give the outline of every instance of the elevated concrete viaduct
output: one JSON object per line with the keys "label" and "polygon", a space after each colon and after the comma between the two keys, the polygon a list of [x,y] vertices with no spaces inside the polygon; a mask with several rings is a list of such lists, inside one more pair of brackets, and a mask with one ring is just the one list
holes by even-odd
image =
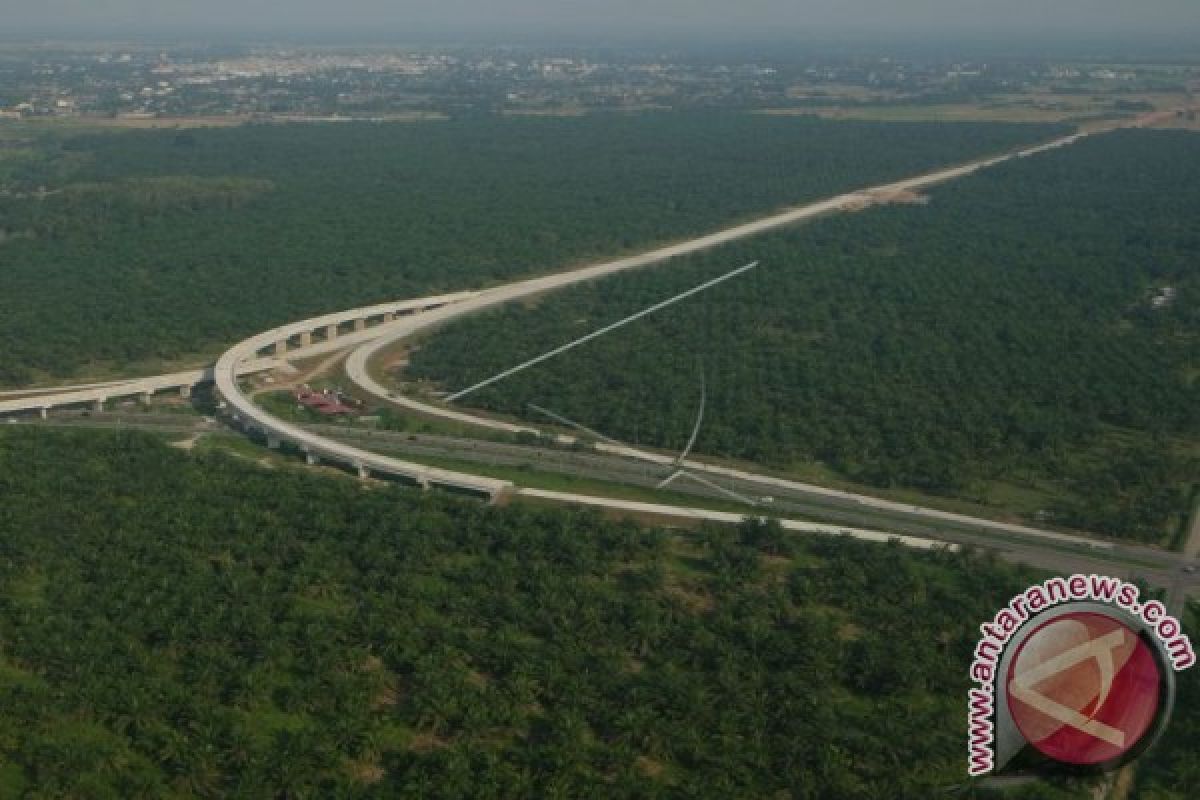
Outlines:
{"label": "elevated concrete viaduct", "polygon": [[[325,438],[279,419],[257,406],[240,388],[238,380],[246,364],[252,363],[263,348],[274,348],[277,353],[287,352],[288,342],[295,336],[303,343],[307,334],[320,330],[325,332],[326,340],[290,351],[296,355],[311,356],[355,345],[384,334],[392,326],[405,324],[404,318],[423,315],[477,297],[478,292],[465,292],[349,310],[285,325],[245,340],[224,353],[213,368],[213,377],[218,395],[227,405],[227,414],[244,429],[259,432],[265,436],[269,447],[282,447],[285,443],[301,450],[309,464],[332,463],[349,468],[361,477],[402,478],[424,487],[432,485],[484,495],[493,499],[514,488],[511,482],[435,468],[384,456]],[[349,323],[353,330],[348,334],[338,334],[339,326]]]}

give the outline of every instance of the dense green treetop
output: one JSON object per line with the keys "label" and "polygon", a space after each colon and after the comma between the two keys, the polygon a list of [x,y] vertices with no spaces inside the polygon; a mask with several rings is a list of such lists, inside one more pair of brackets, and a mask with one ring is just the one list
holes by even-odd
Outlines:
{"label": "dense green treetop", "polygon": [[1062,131],[1054,126],[837,122],[733,113],[601,115],[578,119],[474,118],[437,123],[266,125],[217,130],[142,131],[57,137],[44,142],[39,157],[0,167],[0,287],[0,384],[19,384],[43,373],[64,376],[96,359],[126,370],[131,362],[214,352],[249,334],[305,316],[406,296],[479,286],[706,230],[742,217],[1047,138]]}
{"label": "dense green treetop", "polygon": [[228,456],[183,454],[145,435],[0,428],[0,796],[117,798],[218,797],[652,797],[927,798],[964,781],[967,666],[980,624],[1033,576],[973,554],[926,553],[835,538],[802,538],[758,522],[680,535],[563,508],[499,507],[401,487],[365,488],[356,481],[297,469],[267,469]]}
{"label": "dense green treetop", "polygon": [[[1200,759],[1197,754],[1196,741],[1200,734],[1200,670],[1192,668],[1176,675],[1176,700],[1169,725],[1151,751],[1145,754],[1136,769],[1136,783],[1132,795],[1140,800],[1191,800],[1200,785]],[[1200,621],[1200,605],[1192,601],[1184,624],[1195,641],[1197,626]]]}

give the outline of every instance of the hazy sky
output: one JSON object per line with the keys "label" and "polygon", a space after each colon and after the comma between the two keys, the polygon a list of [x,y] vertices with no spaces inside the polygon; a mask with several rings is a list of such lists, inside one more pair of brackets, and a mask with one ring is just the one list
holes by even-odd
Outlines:
{"label": "hazy sky", "polygon": [[181,35],[242,31],[255,34],[372,34],[380,39],[429,34],[539,38],[568,35],[574,38],[622,36],[727,38],[753,36],[787,37],[832,32],[866,35],[960,34],[968,36],[1074,34],[1084,37],[1159,34],[1173,37],[1200,30],[1200,0],[0,0],[0,30],[7,34],[93,33],[103,35],[166,32]]}

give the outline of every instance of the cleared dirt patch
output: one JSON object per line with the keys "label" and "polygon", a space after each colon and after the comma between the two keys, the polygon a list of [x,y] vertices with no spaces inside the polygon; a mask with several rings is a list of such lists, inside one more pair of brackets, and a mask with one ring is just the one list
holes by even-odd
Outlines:
{"label": "cleared dirt patch", "polygon": [[856,212],[872,207],[882,205],[928,205],[931,197],[909,190],[876,190],[857,194],[855,200],[843,206],[847,211]]}

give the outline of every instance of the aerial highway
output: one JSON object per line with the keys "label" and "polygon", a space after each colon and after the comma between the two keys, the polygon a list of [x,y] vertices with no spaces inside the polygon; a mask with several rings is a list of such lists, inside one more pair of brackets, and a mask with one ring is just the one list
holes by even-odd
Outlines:
{"label": "aerial highway", "polygon": [[[407,338],[459,317],[495,306],[627,271],[661,264],[679,256],[700,251],[835,212],[860,208],[865,198],[918,189],[953,180],[1015,158],[1023,158],[1073,144],[1090,134],[1080,132],[1036,146],[876,187],[859,190],[630,257],[488,289],[457,302],[405,319],[357,347],[346,361],[345,372],[351,381],[369,394],[420,414],[510,434],[527,433],[552,437],[565,444],[572,444],[576,437],[496,420],[401,395],[380,384],[367,367],[377,353]],[[803,493],[811,497],[851,504],[868,510],[918,518],[942,527],[963,527],[1096,549],[1110,549],[1114,545],[1093,538],[1064,534],[1001,521],[989,520],[822,487],[688,459],[677,465],[721,480],[751,481],[760,495],[783,491]],[[599,451],[643,460],[666,468],[675,463],[675,457],[603,441],[594,446]]]}
{"label": "aerial highway", "polygon": [[[242,389],[239,382],[241,364],[256,359],[265,348],[273,348],[277,355],[287,352],[291,340],[298,336],[305,356],[336,350],[373,333],[369,328],[371,319],[379,318],[378,328],[395,327],[398,315],[419,316],[445,306],[466,301],[476,293],[469,292],[380,305],[331,314],[285,325],[244,340],[222,354],[213,369],[213,378],[217,394],[226,405],[227,412],[242,428],[259,431],[266,436],[269,446],[276,447],[285,441],[302,450],[311,464],[326,460],[350,466],[365,478],[372,474],[406,478],[423,487],[436,485],[477,492],[493,498],[513,487],[510,482],[434,468],[381,455],[326,438],[279,419],[258,406]],[[327,331],[325,342],[313,345],[311,336],[317,331]],[[338,331],[344,323],[351,323],[355,332],[343,338]]]}
{"label": "aerial highway", "polygon": [[[401,477],[424,487],[435,486],[478,493],[495,501],[515,494],[537,499],[606,507],[612,510],[694,520],[728,521],[742,517],[704,508],[657,506],[576,494],[552,494],[515,486],[512,482],[459,471],[443,469],[365,449],[278,418],[258,406],[240,385],[241,364],[255,359],[264,349],[273,348],[277,356],[287,352],[288,342],[299,336],[305,357],[347,346],[368,336],[411,325],[415,319],[439,314],[446,308],[470,302],[479,295],[471,292],[352,310],[284,325],[249,338],[224,353],[212,370],[216,392],[225,405],[224,412],[240,428],[264,434],[270,447],[277,447],[285,442],[303,451],[309,463],[332,462],[350,467],[362,477]],[[787,523],[790,529],[812,533],[841,534],[877,541],[894,539],[909,546],[927,548],[940,543],[932,539],[859,528],[844,524],[823,524],[791,520]],[[312,344],[312,332],[320,330],[335,331],[347,322],[353,325],[354,333],[342,339],[332,333],[322,344]],[[369,320],[379,318],[373,331]]]}
{"label": "aerial highway", "polygon": [[[272,448],[286,442],[304,452],[311,464],[326,461],[348,466],[362,475],[401,477],[423,486],[438,485],[475,492],[493,498],[512,494],[642,512],[627,502],[522,489],[507,481],[423,464],[375,452],[327,432],[282,421],[260,407],[243,391],[240,376],[278,366],[290,359],[305,358],[353,347],[345,367],[350,380],[372,395],[423,414],[508,433],[531,432],[545,435],[540,429],[503,422],[396,395],[373,378],[367,364],[376,353],[412,335],[487,308],[627,271],[659,265],[672,259],[825,215],[854,209],[895,192],[912,191],[959,178],[1015,158],[1024,158],[1075,143],[1091,133],[1080,132],[1040,145],[998,155],[904,180],[848,193],[633,256],[481,290],[377,304],[287,324],[249,338],[226,351],[212,369],[103,384],[25,391],[0,403],[0,414],[35,411],[45,416],[50,408],[91,403],[100,409],[109,398],[129,396],[149,397],[155,392],[213,381],[228,418],[243,429],[262,433]],[[1162,579],[1179,572],[1186,556],[988,519],[984,519],[832,489],[689,459],[677,465],[757,496],[769,494],[781,498],[774,510],[802,509],[837,522],[817,528],[875,536],[888,535],[858,527],[855,523],[871,519],[889,531],[910,533],[915,544],[920,533],[942,541],[990,544],[1038,565],[1113,565],[1124,561],[1132,571]],[[674,457],[609,443],[593,445],[599,456],[639,461],[658,469],[676,464]],[[571,445],[575,437],[554,433],[556,441]],[[719,512],[691,508],[706,519]],[[671,507],[676,516],[688,516],[681,507]],[[1190,577],[1174,581],[1192,586]]]}
{"label": "aerial highway", "polygon": [[[424,486],[432,484],[484,493],[492,498],[515,489],[510,483],[452,471],[432,469],[326,439],[271,415],[244,394],[237,378],[242,365],[270,351],[277,358],[290,351],[292,341],[298,338],[298,351],[306,356],[332,351],[351,344],[368,343],[353,353],[346,367],[352,380],[386,398],[389,392],[371,381],[366,371],[366,360],[380,347],[461,316],[510,301],[631,270],[659,264],[677,256],[693,253],[857,205],[866,193],[925,186],[959,177],[1010,159],[1075,142],[1086,134],[1078,133],[1032,148],[1027,148],[922,175],[900,182],[848,193],[630,257],[481,290],[354,309],[283,325],[240,342],[221,356],[212,371],[217,393],[229,407],[229,413],[244,427],[262,432],[272,447],[286,441],[304,451],[310,461],[330,460],[352,467],[365,476],[373,473],[406,478]],[[340,327],[353,324],[353,334],[341,336]]]}

